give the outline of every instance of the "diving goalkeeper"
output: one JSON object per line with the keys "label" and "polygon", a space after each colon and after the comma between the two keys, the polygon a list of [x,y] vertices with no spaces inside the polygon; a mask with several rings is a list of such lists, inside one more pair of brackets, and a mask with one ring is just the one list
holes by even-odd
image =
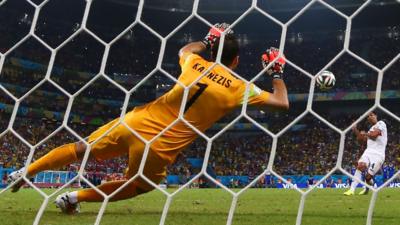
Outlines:
{"label": "diving goalkeeper", "polygon": [[[210,50],[212,62],[216,59],[221,32],[226,32],[221,59],[223,64],[233,70],[239,65],[239,47],[238,42],[228,24],[224,23],[214,25],[206,36],[204,40],[190,43],[181,48],[179,52],[179,63],[182,71],[178,79],[183,84],[188,86],[202,75],[208,71],[196,84],[191,87],[184,110],[184,118],[196,127],[200,131],[204,132],[222,117],[243,104],[246,87],[245,82],[237,78],[222,66],[218,65],[207,71],[214,63],[204,59],[198,54]],[[126,174],[128,178],[133,177],[138,171],[146,145],[123,125],[118,123],[119,117],[92,133],[88,138],[88,142],[93,144],[90,149],[90,157],[100,160],[105,160],[125,154],[130,155]],[[146,140],[150,140],[157,135],[178,118],[181,102],[183,98],[184,88],[177,84],[173,88],[153,102],[135,108],[124,116],[124,122]],[[157,185],[166,177],[166,166],[172,164],[178,154],[196,139],[197,133],[179,121],[164,133],[151,144],[143,172],[145,176]],[[284,57],[277,58],[279,53],[278,49],[270,48],[261,55],[261,61],[264,68],[275,59],[275,62],[265,72],[272,77],[273,93],[261,90],[251,83],[248,98],[248,105],[268,106],[272,108],[288,109],[289,105],[287,91],[283,78],[283,72],[285,61]],[[82,159],[86,150],[86,145],[80,142],[63,145],[54,149],[41,158],[30,164],[27,168],[27,177],[31,177],[42,171],[56,169]],[[66,213],[74,213],[79,212],[81,202],[102,202],[104,197],[93,189],[89,188],[76,191],[63,193],[57,197],[55,202],[56,206]],[[114,201],[126,199],[151,191],[155,188],[140,177],[138,177],[109,200]],[[21,178],[25,168],[23,168],[9,175],[9,179],[12,184],[12,191],[16,192],[25,183]],[[112,193],[126,182],[126,180],[119,180],[105,183],[98,186],[99,190],[108,195]],[[112,130],[99,140],[94,142],[115,125]]]}

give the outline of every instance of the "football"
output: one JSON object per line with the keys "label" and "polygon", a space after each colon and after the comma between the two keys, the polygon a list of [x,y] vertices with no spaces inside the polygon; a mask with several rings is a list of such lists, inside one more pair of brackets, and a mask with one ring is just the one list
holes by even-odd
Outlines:
{"label": "football", "polygon": [[329,71],[324,71],[319,74],[318,74],[316,78],[316,82],[318,86],[321,90],[326,90],[330,89],[335,85],[336,79],[333,73]]}

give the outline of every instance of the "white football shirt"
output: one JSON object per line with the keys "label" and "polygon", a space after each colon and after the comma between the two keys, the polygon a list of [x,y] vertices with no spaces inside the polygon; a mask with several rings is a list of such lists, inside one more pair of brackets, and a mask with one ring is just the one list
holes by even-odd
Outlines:
{"label": "white football shirt", "polygon": [[366,152],[381,155],[379,156],[385,157],[385,151],[387,143],[387,128],[385,122],[381,121],[378,121],[377,123],[370,128],[368,132],[372,132],[373,130],[378,129],[381,131],[381,135],[378,136],[375,140],[368,138],[367,143],[367,147]]}

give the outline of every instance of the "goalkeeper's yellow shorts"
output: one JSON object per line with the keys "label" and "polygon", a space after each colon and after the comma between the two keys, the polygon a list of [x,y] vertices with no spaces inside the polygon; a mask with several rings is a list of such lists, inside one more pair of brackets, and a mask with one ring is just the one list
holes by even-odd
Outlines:
{"label": "goalkeeper's yellow shorts", "polygon": [[[119,117],[94,131],[88,138],[88,142],[93,143],[91,150],[91,154],[98,160],[106,160],[128,154],[129,156],[128,168],[126,174],[128,178],[132,177],[137,174],[145,148],[145,144],[123,125],[119,124],[110,131],[109,131],[114,125],[118,123]],[[154,150],[150,149],[146,160],[143,172],[144,175],[156,184],[158,184],[166,177],[166,168],[168,161],[160,157]],[[143,190],[148,191],[153,189],[153,186],[152,186],[142,179],[138,179],[133,182]],[[106,135],[101,137],[104,133]]]}

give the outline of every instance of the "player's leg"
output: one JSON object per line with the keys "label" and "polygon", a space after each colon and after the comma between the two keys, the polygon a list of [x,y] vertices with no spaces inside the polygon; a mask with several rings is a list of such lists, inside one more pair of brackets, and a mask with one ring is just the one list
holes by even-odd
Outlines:
{"label": "player's leg", "polygon": [[[30,164],[28,168],[27,175],[32,176],[42,171],[47,170],[56,169],[72,163],[83,158],[87,147],[83,142],[73,143],[64,145],[54,149],[38,160]],[[117,139],[120,135],[122,128],[117,126],[99,140],[91,147],[90,152],[90,157],[94,157],[98,159],[104,160],[123,154],[127,152],[128,146],[123,146],[119,143]],[[89,136],[88,141],[90,143],[94,142],[115,125],[119,121],[116,119],[99,128],[95,131]]]}
{"label": "player's leg", "polygon": [[[63,212],[72,213],[66,209],[75,207],[78,207],[80,202],[101,202],[105,199],[94,188],[89,188],[61,195],[57,198],[62,202],[56,204],[61,206],[66,205],[65,210],[62,208]],[[158,156],[154,151],[150,150],[146,160],[146,164],[142,173],[156,184],[162,181],[166,175],[166,168],[167,162]],[[110,201],[117,201],[131,198],[141,194],[146,193],[154,189],[154,187],[141,178],[139,177],[131,182],[111,198]],[[129,149],[129,168],[126,174],[128,178],[132,177],[137,174],[141,161],[143,155],[144,145],[140,140],[133,136],[130,139],[130,141],[134,140]],[[96,187],[108,196],[127,182],[125,179],[120,181],[116,181],[108,182]],[[74,213],[76,210],[72,210]]]}
{"label": "player's leg", "polygon": [[[101,202],[104,200],[103,196],[96,191],[92,188],[86,189],[71,193],[73,196],[73,202]],[[121,186],[126,183],[126,180],[121,180],[119,181],[115,181],[107,182],[101,185],[97,186],[97,188],[107,195],[111,194]],[[123,193],[127,193],[126,198],[132,197],[143,192],[141,189],[137,191],[134,183],[135,181],[129,184],[129,185],[116,195],[117,199],[110,199],[115,200],[126,199],[119,195],[123,192]],[[140,159],[141,161],[142,154],[138,154],[135,156],[131,155],[129,152],[129,165],[130,167],[133,161],[135,162],[135,167],[128,170],[135,172],[138,168],[137,164],[140,164]],[[135,140],[131,142],[131,148],[140,148],[143,153],[144,145],[137,138],[133,137],[131,138]],[[125,175],[129,178],[136,174],[128,173]],[[125,191],[129,188],[129,192]],[[133,160],[133,157],[135,157],[136,160]],[[140,152],[140,150],[137,151]]]}
{"label": "player's leg", "polygon": [[[42,157],[29,165],[27,169],[27,177],[32,177],[38,173],[47,170],[57,169],[82,159],[86,150],[86,145],[80,141],[76,143],[71,143],[60,146],[52,150]],[[127,152],[128,147],[122,148],[115,148],[121,145],[114,140],[121,135],[117,134],[123,129],[118,126],[92,146],[90,154],[97,158],[107,159]],[[110,129],[118,120],[116,119],[101,127],[94,132],[89,137],[89,143],[94,141]],[[10,183],[14,182],[20,178],[24,172],[24,168],[14,172],[9,175],[9,181]],[[21,180],[12,186],[12,192],[17,192],[25,182]],[[108,151],[108,150],[113,149],[115,150]]]}
{"label": "player's leg", "polygon": [[[367,172],[365,176],[365,179],[366,183],[372,186],[373,184],[373,175],[369,174],[369,172]],[[359,195],[367,195],[369,191],[369,189],[366,185],[359,193]]]}
{"label": "player's leg", "polygon": [[[48,153],[39,159],[29,165],[27,169],[27,177],[32,177],[38,173],[47,170],[56,169],[74,162],[78,160],[78,155],[82,154],[78,152],[84,152],[85,150],[84,144],[74,143],[70,143],[58,147],[52,150]],[[12,183],[21,178],[25,169],[26,168],[22,168],[16,171],[15,171],[9,175],[9,182]],[[12,186],[11,192],[17,192],[21,186],[25,184],[25,180],[21,180]]]}
{"label": "player's leg", "polygon": [[374,177],[375,176],[369,173],[367,173],[365,177],[366,183],[372,186],[374,183],[374,178],[373,180]]}
{"label": "player's leg", "polygon": [[[377,157],[370,157],[371,159],[371,161],[368,167],[368,169],[365,177],[366,183],[373,187],[374,184],[373,176],[379,171],[384,161]],[[364,187],[364,189],[358,194],[360,195],[364,195],[368,194],[369,190],[369,188],[368,187]]]}
{"label": "player's leg", "polygon": [[42,171],[54,169],[57,169],[64,166],[72,163],[76,161],[83,156],[84,151],[85,153],[86,146],[82,143],[79,142],[75,143],[71,143],[60,146],[52,150],[42,157],[30,164],[27,169],[27,177],[31,177]]}
{"label": "player's leg", "polygon": [[[139,180],[135,180],[130,183],[120,191],[111,198],[110,201],[117,201],[131,198],[141,194],[146,193],[152,190],[154,188],[149,188],[143,189],[139,186],[142,179],[137,178]],[[93,189],[89,188],[87,189],[83,189],[75,192],[71,192],[72,199],[71,203],[90,202],[101,202],[104,200],[103,196]],[[100,191],[107,195],[111,194],[127,182],[127,180],[120,180],[114,181],[107,182],[96,187],[100,190]]]}
{"label": "player's leg", "polygon": [[[56,207],[61,209],[61,211],[65,213],[70,214],[78,213],[80,210],[79,202],[101,202],[104,200],[103,196],[96,191],[92,188],[88,188],[77,191],[71,192],[66,192],[58,196],[55,201]],[[143,190],[137,185],[137,181],[133,181],[133,182],[129,184],[109,200],[114,201],[126,199],[148,192],[150,190]],[[107,182],[96,187],[100,190],[100,191],[107,195],[111,194],[120,187],[126,183],[126,180],[120,180],[118,181],[113,181]]]}
{"label": "player's leg", "polygon": [[[111,121],[108,125],[104,126],[90,135],[88,139],[89,143],[93,143],[90,151],[90,155],[98,160],[105,160],[125,154],[129,152],[129,143],[141,142],[136,138],[122,124],[115,127],[103,137],[104,132],[106,132],[118,121]],[[80,207],[78,202],[85,201],[103,201],[103,197],[93,189],[89,188],[84,190],[64,193],[58,196],[55,201],[56,207],[60,208],[64,212],[69,214],[79,212]],[[99,189],[104,193],[109,194],[117,189],[126,182],[124,181],[115,181],[113,182],[108,182],[97,187]],[[129,185],[125,188],[131,188]],[[141,192],[138,189],[136,193]],[[82,195],[82,199],[78,198]],[[81,156],[83,157],[84,151]]]}
{"label": "player's leg", "polygon": [[[359,183],[359,181],[357,181],[362,179],[362,172],[366,170],[367,169],[367,165],[369,160],[365,154],[363,154],[359,161],[357,165],[357,168],[354,174],[355,179],[354,177],[352,180],[352,182],[350,188],[350,189],[345,192],[344,191],[344,195],[349,196],[354,195],[356,189]],[[358,178],[358,180],[356,179],[355,178]]]}
{"label": "player's leg", "polygon": [[[154,151],[150,150],[146,160],[146,163],[144,169],[143,174],[153,182],[157,184],[165,178],[166,174],[166,162],[157,155]],[[122,200],[134,197],[141,194],[146,193],[154,189],[155,188],[143,179],[139,177],[133,181],[110,199],[111,201],[115,201]],[[130,178],[136,175],[140,165],[143,154],[144,145],[139,143],[134,146],[130,149],[129,158],[129,168],[126,175]],[[102,195],[101,195],[93,189],[90,188],[88,189],[81,190],[76,193],[76,202],[100,202],[104,200]],[[108,195],[112,193],[116,190],[126,182],[126,180],[108,182],[97,187],[103,192]]]}

